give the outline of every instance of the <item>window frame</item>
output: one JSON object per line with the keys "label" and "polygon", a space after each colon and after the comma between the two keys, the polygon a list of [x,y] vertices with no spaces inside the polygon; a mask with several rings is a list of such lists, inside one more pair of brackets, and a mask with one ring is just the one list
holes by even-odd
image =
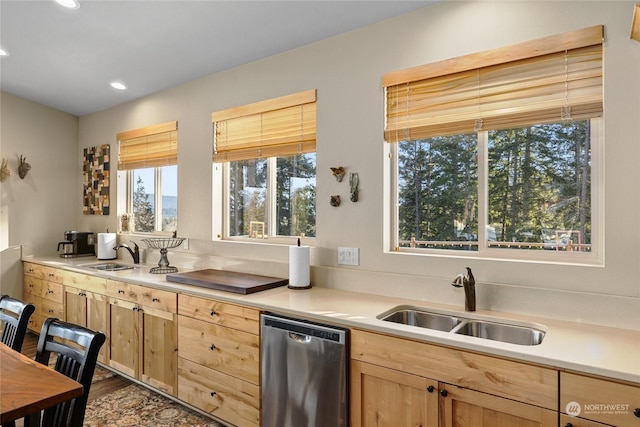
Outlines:
{"label": "window frame", "polygon": [[[136,169],[120,170],[119,172],[124,172],[126,185],[126,201],[125,199],[126,212],[136,213],[133,210],[133,195],[135,191],[135,180],[133,174]],[[157,167],[150,167],[147,169],[154,169],[154,207],[156,214],[158,211],[162,212],[162,167],[166,166],[159,166]],[[133,233],[143,235],[172,235],[174,231],[162,231],[162,215],[154,214],[154,232],[148,232],[140,231],[134,229]],[[148,168],[137,168],[140,169],[146,169]]]}
{"label": "window frame", "polygon": [[603,117],[591,118],[591,252],[537,251],[523,249],[495,248],[487,246],[486,227],[488,223],[488,130],[477,131],[478,139],[477,153],[478,157],[478,251],[460,251],[448,249],[422,248],[408,248],[399,246],[399,211],[398,144],[384,144],[385,152],[388,162],[385,171],[389,177],[384,181],[390,183],[390,188],[386,195],[388,199],[388,210],[389,220],[384,222],[389,225],[388,243],[385,248],[387,252],[404,253],[467,259],[483,259],[572,265],[604,265],[604,134]]}
{"label": "window frame", "polygon": [[[276,235],[273,231],[278,229],[276,224],[277,218],[276,196],[277,176],[277,163],[278,157],[265,157],[267,165],[266,208],[265,208],[267,219],[266,224],[267,234],[264,239],[250,237],[246,235],[240,236],[231,236],[230,233],[229,201],[230,195],[230,162],[224,162],[221,164],[222,168],[222,178],[221,182],[222,188],[222,240],[241,242],[262,243],[270,243],[292,245],[297,244],[297,239],[301,236],[290,236]],[[316,237],[312,237],[304,236],[304,245],[315,245]],[[317,168],[316,170],[316,179],[317,177]]]}

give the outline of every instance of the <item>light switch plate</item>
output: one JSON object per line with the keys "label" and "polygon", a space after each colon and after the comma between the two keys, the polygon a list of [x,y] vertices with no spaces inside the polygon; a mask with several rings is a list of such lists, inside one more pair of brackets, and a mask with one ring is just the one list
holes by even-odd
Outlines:
{"label": "light switch plate", "polygon": [[356,266],[359,265],[359,248],[338,247],[338,265],[352,265]]}

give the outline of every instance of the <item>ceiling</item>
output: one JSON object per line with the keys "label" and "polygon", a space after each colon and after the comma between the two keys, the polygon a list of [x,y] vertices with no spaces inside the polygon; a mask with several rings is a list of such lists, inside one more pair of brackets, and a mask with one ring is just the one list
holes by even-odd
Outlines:
{"label": "ceiling", "polygon": [[[66,9],[52,1],[0,0],[0,47],[10,54],[0,58],[0,87],[3,91],[79,116],[102,110],[204,76],[267,57],[424,7],[434,1],[372,0],[339,1],[319,0],[206,1],[80,0],[81,8],[74,10]],[[110,88],[111,81],[120,81],[128,87],[125,92]]]}

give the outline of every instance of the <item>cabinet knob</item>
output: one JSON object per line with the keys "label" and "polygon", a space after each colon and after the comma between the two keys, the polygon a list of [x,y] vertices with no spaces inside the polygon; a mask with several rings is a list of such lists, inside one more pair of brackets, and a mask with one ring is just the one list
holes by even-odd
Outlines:
{"label": "cabinet knob", "polygon": [[566,423],[564,427],[573,427],[573,424],[571,423]]}
{"label": "cabinet knob", "polygon": [[212,316],[216,315],[216,311],[215,310],[211,310],[210,315]]}
{"label": "cabinet knob", "polygon": [[211,344],[210,349],[211,350],[215,350],[216,348],[217,347],[213,344]]}
{"label": "cabinet knob", "polygon": [[118,292],[118,294],[123,294],[126,292],[123,290],[119,289]]}
{"label": "cabinet knob", "polygon": [[442,397],[447,397],[448,395],[448,391],[446,390],[441,390],[440,393]]}
{"label": "cabinet knob", "polygon": [[427,391],[430,393],[433,393],[435,389],[434,386],[431,385],[427,387]]}
{"label": "cabinet knob", "polygon": [[633,412],[636,417],[639,418],[640,418],[640,408],[635,408]]}
{"label": "cabinet knob", "polygon": [[159,299],[154,297],[153,299],[152,297],[152,302],[157,302],[155,303],[159,302]]}
{"label": "cabinet knob", "polygon": [[217,393],[214,391],[213,391],[210,393],[211,397],[214,397]]}

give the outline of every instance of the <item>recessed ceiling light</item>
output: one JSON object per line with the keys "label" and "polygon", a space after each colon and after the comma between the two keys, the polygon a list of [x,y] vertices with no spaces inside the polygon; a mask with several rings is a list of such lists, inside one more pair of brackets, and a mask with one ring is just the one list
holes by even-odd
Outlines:
{"label": "recessed ceiling light", "polygon": [[119,90],[126,90],[127,88],[123,83],[119,82],[111,82],[110,85],[112,87]]}
{"label": "recessed ceiling light", "polygon": [[80,6],[80,2],[77,0],[55,0],[56,2],[66,8],[73,9],[78,9]]}
{"label": "recessed ceiling light", "polygon": [[0,56],[9,56],[9,53],[3,49],[1,47],[0,49]]}

